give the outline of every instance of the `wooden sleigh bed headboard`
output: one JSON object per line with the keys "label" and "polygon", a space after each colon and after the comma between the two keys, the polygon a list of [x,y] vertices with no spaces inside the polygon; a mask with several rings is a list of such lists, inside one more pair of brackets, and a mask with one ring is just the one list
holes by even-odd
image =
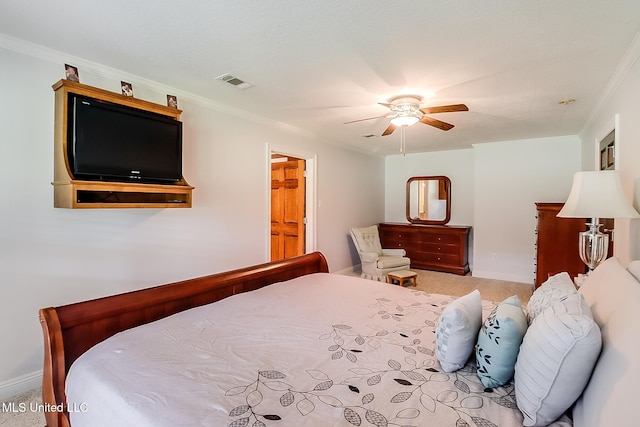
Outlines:
{"label": "wooden sleigh bed headboard", "polygon": [[44,337],[43,403],[49,407],[64,408],[62,412],[45,412],[47,427],[70,426],[66,408],[65,379],[71,364],[88,349],[121,331],[160,319],[185,310],[214,302],[232,295],[257,289],[275,283],[318,272],[328,272],[327,261],[321,253],[316,252],[302,256],[244,268],[136,291],[68,305],[41,309],[39,315]]}

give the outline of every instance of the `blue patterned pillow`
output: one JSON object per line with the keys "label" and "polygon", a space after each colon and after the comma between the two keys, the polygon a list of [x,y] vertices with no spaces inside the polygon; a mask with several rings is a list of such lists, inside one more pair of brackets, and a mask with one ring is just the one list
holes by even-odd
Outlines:
{"label": "blue patterned pillow", "polygon": [[497,387],[505,384],[513,377],[520,346],[527,329],[527,319],[517,295],[508,298],[494,308],[484,323],[478,335],[476,351],[477,374],[485,387]]}

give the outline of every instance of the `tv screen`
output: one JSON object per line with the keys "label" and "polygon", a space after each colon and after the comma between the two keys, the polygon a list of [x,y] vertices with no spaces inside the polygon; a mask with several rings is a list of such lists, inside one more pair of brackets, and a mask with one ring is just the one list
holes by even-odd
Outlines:
{"label": "tv screen", "polygon": [[169,117],[130,107],[114,104],[75,94],[69,94],[68,131],[68,152],[69,164],[75,179],[153,183],[174,182],[182,180],[182,123]]}

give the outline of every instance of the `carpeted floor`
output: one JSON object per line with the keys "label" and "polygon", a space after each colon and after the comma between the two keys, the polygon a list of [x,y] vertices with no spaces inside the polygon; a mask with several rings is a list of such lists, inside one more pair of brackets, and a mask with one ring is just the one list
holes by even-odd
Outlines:
{"label": "carpeted floor", "polygon": [[463,296],[475,289],[479,289],[482,299],[497,302],[499,302],[513,295],[518,295],[522,304],[525,305],[531,296],[533,291],[533,284],[472,277],[432,271],[412,269],[414,272],[418,273],[416,289],[429,293],[436,293],[457,296]]}
{"label": "carpeted floor", "polygon": [[[523,305],[527,303],[533,291],[533,284],[478,278],[470,276],[462,276],[446,273],[412,269],[418,273],[416,288],[409,288],[431,293],[445,294],[456,296],[462,296],[477,288],[480,292],[482,299],[497,302],[501,301],[513,295],[518,295]],[[37,405],[41,403],[41,389],[35,389],[6,401],[11,402],[12,406],[1,405],[0,410],[0,427],[41,427],[45,425],[44,414],[37,410]],[[7,411],[10,407],[16,409]]]}
{"label": "carpeted floor", "polygon": [[4,401],[0,405],[0,426],[5,427],[43,427],[45,424],[45,418],[41,407],[37,407],[42,403],[40,387]]}

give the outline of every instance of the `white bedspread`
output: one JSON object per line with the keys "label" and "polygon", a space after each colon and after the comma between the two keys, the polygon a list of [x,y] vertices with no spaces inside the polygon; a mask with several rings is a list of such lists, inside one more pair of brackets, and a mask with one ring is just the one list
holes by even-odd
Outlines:
{"label": "white bedspread", "polygon": [[[512,384],[486,393],[475,372],[475,363],[470,363],[460,371],[450,374],[442,372],[434,353],[435,328],[441,309],[453,299],[353,277],[320,273],[269,286],[253,292],[241,294],[120,333],[89,350],[72,365],[67,381],[67,397],[71,407],[83,409],[70,414],[72,426],[233,426],[453,426],[520,426],[523,418],[517,409]],[[493,304],[485,302],[486,315]]]}

